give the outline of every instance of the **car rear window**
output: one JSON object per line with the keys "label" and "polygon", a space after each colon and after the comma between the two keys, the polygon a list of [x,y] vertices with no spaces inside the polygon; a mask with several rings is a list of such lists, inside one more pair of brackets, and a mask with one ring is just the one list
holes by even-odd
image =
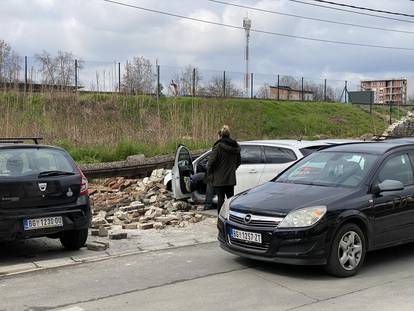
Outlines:
{"label": "car rear window", "polygon": [[60,171],[64,172],[75,173],[75,169],[70,160],[68,155],[63,151],[55,149],[43,148],[15,148],[11,149],[0,149],[0,178],[9,177],[19,177],[32,175],[36,175],[42,172],[49,171]]}
{"label": "car rear window", "polygon": [[280,164],[292,162],[297,160],[297,158],[293,150],[287,148],[277,147],[264,146],[264,150],[266,159],[266,163],[271,164]]}

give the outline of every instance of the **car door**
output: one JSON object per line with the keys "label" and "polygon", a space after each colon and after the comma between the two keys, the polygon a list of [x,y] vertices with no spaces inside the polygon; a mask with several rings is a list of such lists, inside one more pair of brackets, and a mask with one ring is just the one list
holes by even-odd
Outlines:
{"label": "car door", "polygon": [[183,145],[181,145],[177,148],[174,165],[171,172],[172,174],[172,185],[171,183],[173,194],[174,199],[182,199],[191,197],[191,191],[188,191],[185,184],[185,178],[189,179],[191,175],[193,175],[194,171],[191,154],[188,148]]}
{"label": "car door", "polygon": [[408,153],[400,153],[388,157],[384,160],[374,180],[373,186],[385,180],[395,180],[400,181],[404,186],[404,190],[384,192],[374,196],[373,200],[374,218],[375,216],[374,229],[374,246],[378,247],[409,239],[413,239],[414,229],[414,175],[411,161]]}
{"label": "car door", "polygon": [[241,164],[236,172],[236,179],[237,183],[235,189],[236,194],[248,189],[256,186],[260,184],[260,180],[264,167],[264,157],[263,150],[261,145],[241,145]]}
{"label": "car door", "polygon": [[261,176],[260,181],[260,185],[268,181],[269,181],[290,165],[297,160],[297,156],[293,150],[289,148],[273,146],[263,146],[265,158],[265,162],[264,169]]}

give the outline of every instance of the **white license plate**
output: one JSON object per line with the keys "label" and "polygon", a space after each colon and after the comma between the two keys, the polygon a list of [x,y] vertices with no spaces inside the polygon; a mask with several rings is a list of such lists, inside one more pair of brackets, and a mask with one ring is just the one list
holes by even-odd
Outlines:
{"label": "white license plate", "polygon": [[259,233],[258,233],[243,231],[235,229],[231,229],[231,237],[235,239],[251,242],[258,243],[262,244],[262,235]]}
{"label": "white license plate", "polygon": [[63,226],[63,220],[61,216],[57,216],[55,217],[49,217],[33,219],[25,219],[23,220],[24,230],[31,230],[38,229],[55,227],[59,227]]}

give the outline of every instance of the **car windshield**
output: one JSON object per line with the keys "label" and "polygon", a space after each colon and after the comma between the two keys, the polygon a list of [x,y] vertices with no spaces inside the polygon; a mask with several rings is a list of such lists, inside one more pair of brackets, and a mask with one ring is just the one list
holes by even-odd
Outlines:
{"label": "car windshield", "polygon": [[352,188],[358,186],[365,177],[378,157],[376,155],[359,153],[339,152],[318,152],[312,154],[293,166],[277,178],[274,182],[295,183],[299,184],[316,185],[334,187],[348,187]]}
{"label": "car windshield", "polygon": [[10,149],[0,149],[0,178],[17,177],[45,174],[45,176],[69,174],[75,173],[75,170],[68,157],[64,152],[59,150],[46,148],[12,148]]}

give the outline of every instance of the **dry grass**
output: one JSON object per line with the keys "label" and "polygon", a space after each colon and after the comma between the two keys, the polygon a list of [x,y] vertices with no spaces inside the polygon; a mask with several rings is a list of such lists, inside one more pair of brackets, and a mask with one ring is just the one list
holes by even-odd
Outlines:
{"label": "dry grass", "polygon": [[119,160],[130,154],[143,153],[149,156],[172,152],[178,144],[183,143],[197,149],[209,146],[215,140],[217,131],[223,124],[228,124],[233,130],[234,136],[239,140],[267,138],[325,135],[333,137],[353,137],[373,132],[374,120],[376,130],[381,131],[386,126],[382,118],[375,116],[375,120],[366,112],[359,108],[346,105],[327,103],[278,103],[269,101],[234,99],[176,98],[157,98],[146,96],[130,96],[115,94],[85,94],[57,92],[30,93],[26,95],[15,91],[0,91],[0,136],[5,137],[34,135],[44,137],[45,143],[64,146],[78,161],[87,162]]}

